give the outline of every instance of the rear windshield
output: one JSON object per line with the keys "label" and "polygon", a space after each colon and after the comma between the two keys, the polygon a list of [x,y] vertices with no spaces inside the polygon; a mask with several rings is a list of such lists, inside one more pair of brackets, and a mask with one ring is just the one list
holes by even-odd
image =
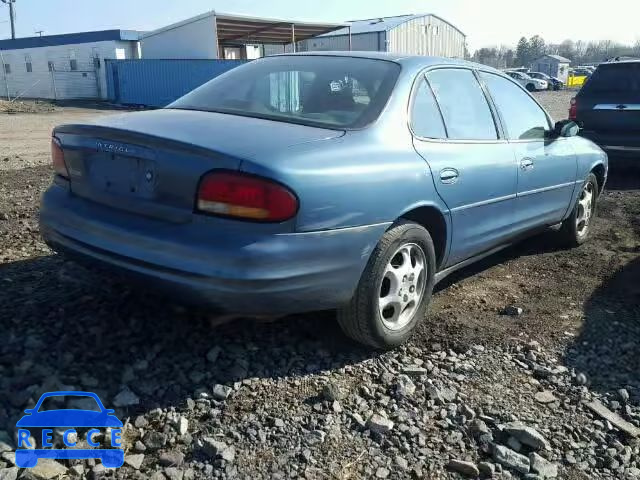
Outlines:
{"label": "rear windshield", "polygon": [[632,93],[636,95],[640,94],[640,62],[636,63],[630,63],[624,64],[620,63],[607,65],[607,64],[600,65],[584,86],[582,93],[596,94],[605,93]]}
{"label": "rear windshield", "polygon": [[214,79],[170,104],[165,108],[209,111],[269,119],[332,128],[360,128],[374,121],[380,114],[390,95],[400,71],[400,65],[389,61],[348,57],[314,56],[277,56],[256,60],[236,68]]}

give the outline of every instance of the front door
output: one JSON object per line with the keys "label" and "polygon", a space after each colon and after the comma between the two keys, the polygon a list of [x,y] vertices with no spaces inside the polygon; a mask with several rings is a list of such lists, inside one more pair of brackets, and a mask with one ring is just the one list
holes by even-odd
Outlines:
{"label": "front door", "polygon": [[484,93],[473,71],[463,68],[443,68],[429,71],[416,89],[412,111],[412,126],[415,148],[430,166],[436,190],[449,209],[452,223],[452,243],[446,266],[452,265],[502,244],[511,236],[515,215],[515,205],[517,181],[517,168],[511,147],[506,141],[499,139],[496,124]]}
{"label": "front door", "polygon": [[577,165],[577,157],[565,138],[548,139],[545,133],[551,129],[551,122],[545,111],[521,88],[510,80],[491,73],[482,73],[481,75],[500,114],[505,132],[509,139],[518,166],[517,207],[517,221],[518,229],[524,231],[542,226],[560,223],[567,212],[576,185]]}

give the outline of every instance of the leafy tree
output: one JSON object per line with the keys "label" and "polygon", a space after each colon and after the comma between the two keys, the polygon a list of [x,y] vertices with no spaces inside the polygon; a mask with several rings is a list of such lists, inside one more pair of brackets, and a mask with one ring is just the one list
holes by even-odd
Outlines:
{"label": "leafy tree", "polygon": [[594,41],[587,42],[580,40],[567,39],[558,44],[547,44],[541,36],[535,35],[528,39],[524,37],[519,40],[515,51],[508,46],[493,47],[485,47],[477,50],[472,57],[474,61],[499,68],[518,67],[522,66],[529,67],[532,61],[546,54],[558,54],[571,60],[573,65],[594,64],[613,58],[626,56],[640,58],[640,40],[636,41],[634,45],[625,45],[610,40]]}
{"label": "leafy tree", "polygon": [[516,63],[521,66],[525,66],[529,63],[530,55],[530,46],[528,41],[525,37],[521,37],[517,45],[516,50]]}
{"label": "leafy tree", "polygon": [[529,40],[529,61],[524,65],[527,66],[533,61],[537,59],[546,54],[546,45],[544,39],[538,35],[534,35]]}

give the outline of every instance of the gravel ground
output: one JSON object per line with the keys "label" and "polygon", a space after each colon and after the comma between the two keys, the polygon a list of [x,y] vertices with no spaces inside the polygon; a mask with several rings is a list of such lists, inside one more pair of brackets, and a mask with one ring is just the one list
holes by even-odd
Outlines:
{"label": "gravel ground", "polygon": [[570,90],[552,91],[543,91],[534,93],[533,95],[543,106],[556,122],[567,118],[570,105],[570,99],[576,95],[576,90],[568,89]]}
{"label": "gravel ground", "polygon": [[[438,288],[429,317],[407,345],[392,352],[374,353],[344,339],[331,312],[294,316],[270,324],[243,319],[214,328],[215,319],[85,269],[50,251],[37,235],[37,198],[50,182],[50,169],[46,164],[49,127],[61,121],[79,120],[97,112],[64,108],[49,114],[0,116],[0,142],[13,155],[0,172],[0,478],[117,478],[186,480],[196,478],[281,479],[295,478],[318,479],[426,478],[430,479],[495,478],[640,479],[640,175],[614,172],[607,192],[603,195],[592,241],[578,249],[560,250],[552,232],[527,241],[454,275]],[[94,390],[124,423],[125,466],[112,471],[93,461],[40,461],[38,468],[23,472],[14,467],[15,422],[42,392],[69,389]],[[566,92],[539,94],[544,104],[565,105]],[[501,314],[509,306],[515,315]]]}

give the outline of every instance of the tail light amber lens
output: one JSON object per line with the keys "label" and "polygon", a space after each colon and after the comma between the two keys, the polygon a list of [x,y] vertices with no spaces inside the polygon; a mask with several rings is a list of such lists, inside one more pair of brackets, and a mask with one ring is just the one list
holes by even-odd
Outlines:
{"label": "tail light amber lens", "polygon": [[64,153],[62,149],[61,142],[56,137],[52,137],[51,142],[51,148],[52,162],[55,172],[59,175],[65,178],[69,178],[69,174],[64,160]]}
{"label": "tail light amber lens", "polygon": [[237,172],[212,172],[203,177],[199,186],[196,202],[197,211],[218,215],[258,221],[273,222],[279,222],[291,219],[298,211],[298,200],[294,193],[285,186],[267,179]]}

